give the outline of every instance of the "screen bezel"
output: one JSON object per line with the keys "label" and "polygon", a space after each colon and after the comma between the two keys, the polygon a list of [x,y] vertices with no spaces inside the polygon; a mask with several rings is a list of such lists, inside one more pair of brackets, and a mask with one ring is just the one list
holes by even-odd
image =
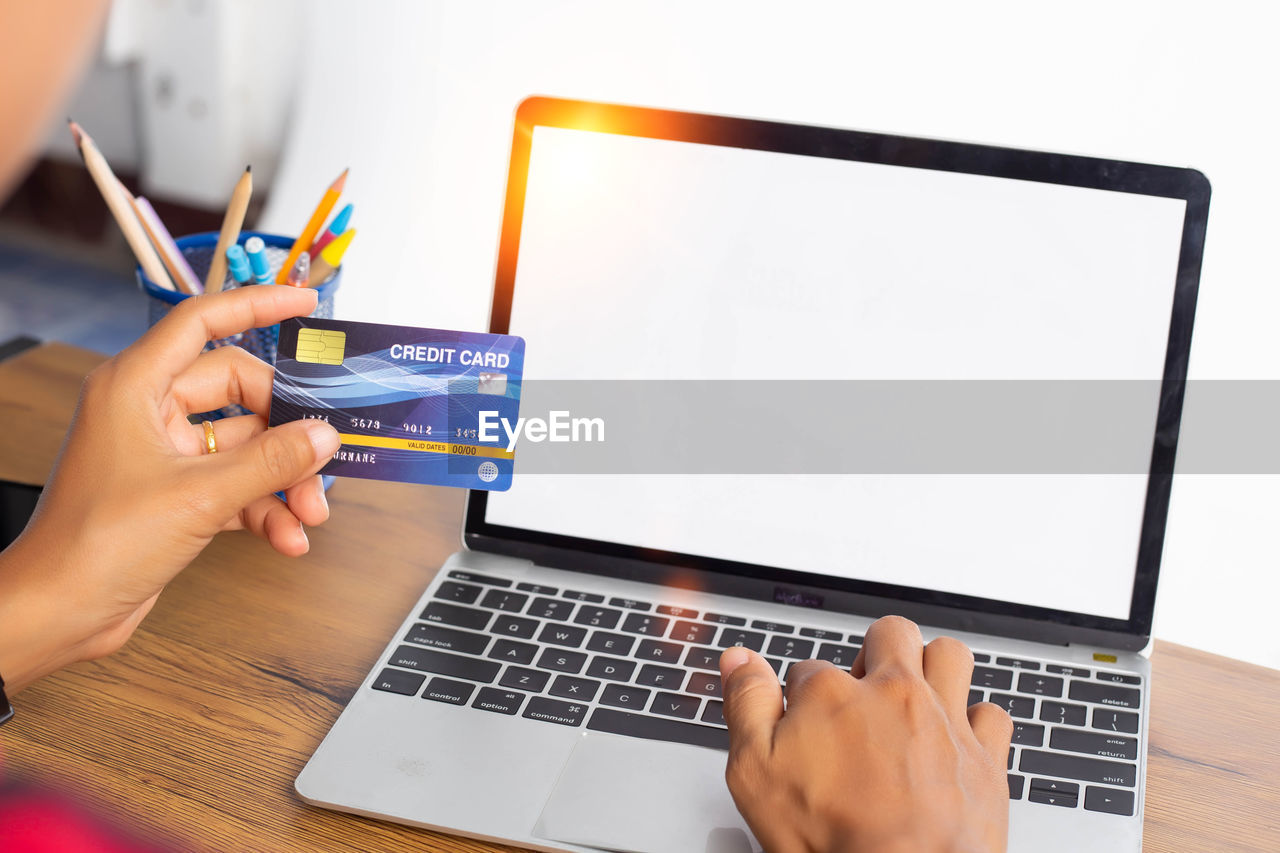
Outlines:
{"label": "screen bezel", "polygon": [[544,126],[990,176],[1179,199],[1187,202],[1129,617],[1120,619],[878,582],[848,579],[708,557],[657,550],[492,524],[485,521],[488,493],[474,490],[469,497],[464,528],[464,544],[475,550],[530,556],[539,562],[601,573],[664,582],[696,575],[700,588],[762,598],[777,598],[777,587],[814,591],[828,609],[875,615],[889,603],[901,603],[906,613],[926,613],[964,629],[1059,642],[1111,642],[1121,648],[1142,648],[1150,635],[1175,460],[1210,195],[1209,181],[1197,170],[999,147],[769,121],[533,96],[520,103],[516,113],[489,331],[506,334],[509,327],[533,128]]}

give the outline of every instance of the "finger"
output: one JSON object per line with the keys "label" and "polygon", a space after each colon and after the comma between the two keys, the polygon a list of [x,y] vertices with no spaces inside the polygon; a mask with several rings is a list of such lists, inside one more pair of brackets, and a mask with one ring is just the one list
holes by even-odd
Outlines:
{"label": "finger", "polygon": [[337,432],[327,422],[309,419],[290,422],[263,432],[239,447],[200,459],[200,476],[211,507],[225,519],[234,515],[258,498],[291,487],[312,475],[339,449],[340,441]]}
{"label": "finger", "polygon": [[318,526],[328,520],[329,510],[321,477],[317,475],[309,477],[285,491],[286,501],[292,513],[306,526]]}
{"label": "finger", "polygon": [[945,708],[950,712],[961,713],[968,704],[968,696],[974,663],[973,654],[965,644],[951,637],[939,637],[930,642],[923,650],[923,672],[926,680],[941,699]]}
{"label": "finger", "polygon": [[309,550],[309,543],[303,525],[286,504],[273,495],[266,495],[255,500],[243,510],[244,525],[246,529],[267,540],[275,550],[287,556],[300,556]]}
{"label": "finger", "polygon": [[314,289],[269,285],[256,285],[213,294],[189,297],[174,307],[167,316],[150,329],[135,344],[117,356],[120,367],[150,376],[160,383],[166,383],[191,366],[207,342],[253,328],[272,325],[286,318],[308,314],[315,310],[318,295]]}
{"label": "finger", "polygon": [[[252,414],[219,419],[212,421],[216,446],[220,452],[229,451],[244,444],[255,436],[266,430],[266,419],[262,415]],[[180,450],[187,455],[202,455],[207,453],[205,429],[202,423],[187,426],[192,439],[180,441]]]}
{"label": "finger", "polygon": [[848,695],[849,690],[855,689],[856,683],[849,673],[824,660],[805,660],[794,664],[787,671],[787,679],[785,690],[788,712],[799,705],[815,700],[829,700],[839,702]]}
{"label": "finger", "polygon": [[783,713],[782,689],[772,668],[762,657],[751,650],[736,646],[726,649],[721,655],[720,666],[724,704],[723,711],[730,737],[730,756],[752,755],[762,758],[769,754],[774,729]]}
{"label": "finger", "polygon": [[175,378],[172,387],[173,396],[186,414],[210,411],[232,404],[243,406],[253,412],[264,414],[269,411],[274,370],[270,365],[239,347],[228,346],[201,353],[185,371]]}
{"label": "finger", "polygon": [[899,616],[886,616],[876,621],[867,629],[863,647],[851,668],[855,677],[873,676],[880,672],[913,674],[923,676],[923,640],[920,630],[914,622]]}
{"label": "finger", "polygon": [[967,717],[976,738],[992,760],[1000,766],[1005,766],[1013,732],[1013,723],[1011,717],[1005,710],[990,702],[981,702],[967,708]]}

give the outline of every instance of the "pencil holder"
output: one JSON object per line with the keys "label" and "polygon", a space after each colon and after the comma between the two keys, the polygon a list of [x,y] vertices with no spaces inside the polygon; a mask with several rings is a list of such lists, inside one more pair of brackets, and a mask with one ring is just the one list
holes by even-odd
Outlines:
{"label": "pencil holder", "polygon": [[[226,338],[210,341],[205,350],[226,346],[239,346],[272,365],[276,361],[279,327],[275,326],[257,328]],[[211,263],[218,236],[215,231],[177,238],[176,243],[199,280],[203,281]],[[136,277],[148,301],[148,326],[153,325],[189,295],[161,287],[150,280],[140,266],[136,268]],[[285,261],[294,241],[291,237],[253,231],[242,231],[238,242],[242,244],[255,235],[264,241],[273,277]],[[335,293],[341,282],[342,270],[340,266],[327,280],[316,287],[319,297],[317,307],[311,316],[332,319]],[[202,416],[211,419],[245,414],[248,410],[234,405]]]}

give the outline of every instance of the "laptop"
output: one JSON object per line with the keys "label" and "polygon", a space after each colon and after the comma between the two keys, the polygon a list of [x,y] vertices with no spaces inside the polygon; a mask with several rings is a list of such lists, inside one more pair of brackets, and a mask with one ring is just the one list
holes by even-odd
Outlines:
{"label": "laptop", "polygon": [[970,700],[999,703],[1016,722],[1008,763],[1011,851],[1140,850],[1152,681],[1147,658],[1210,195],[1207,179],[1188,169],[784,123],[536,97],[517,108],[489,331],[527,339],[522,416],[548,415],[540,403],[568,394],[579,415],[602,415],[603,443],[520,443],[510,491],[469,494],[462,544],[417,601],[295,783],[302,798],[318,806],[539,850],[674,853],[759,850],[724,786],[726,738],[716,660],[725,647],[741,644],[761,652],[785,681],[789,665],[814,656],[847,668],[875,618],[896,612],[918,622],[927,640],[945,633],[965,641],[976,653]]}

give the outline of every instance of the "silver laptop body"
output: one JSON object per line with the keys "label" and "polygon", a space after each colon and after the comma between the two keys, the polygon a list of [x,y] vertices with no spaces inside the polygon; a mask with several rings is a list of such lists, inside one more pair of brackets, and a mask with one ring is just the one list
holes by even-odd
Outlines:
{"label": "silver laptop body", "polygon": [[522,417],[564,409],[603,421],[603,442],[521,443],[512,490],[470,495],[462,549],[439,571],[295,783],[313,805],[540,850],[759,851],[724,787],[725,743],[715,659],[729,644],[756,647],[779,671],[812,656],[847,667],[873,619],[894,612],[918,621],[927,640],[946,633],[970,644],[977,661],[970,700],[999,702],[1016,720],[1009,765],[1011,851],[1140,850],[1151,673],[1146,657],[1173,467],[1209,196],[1208,182],[1191,170],[806,126],[532,97],[517,112],[490,331],[524,335],[528,344]]}

